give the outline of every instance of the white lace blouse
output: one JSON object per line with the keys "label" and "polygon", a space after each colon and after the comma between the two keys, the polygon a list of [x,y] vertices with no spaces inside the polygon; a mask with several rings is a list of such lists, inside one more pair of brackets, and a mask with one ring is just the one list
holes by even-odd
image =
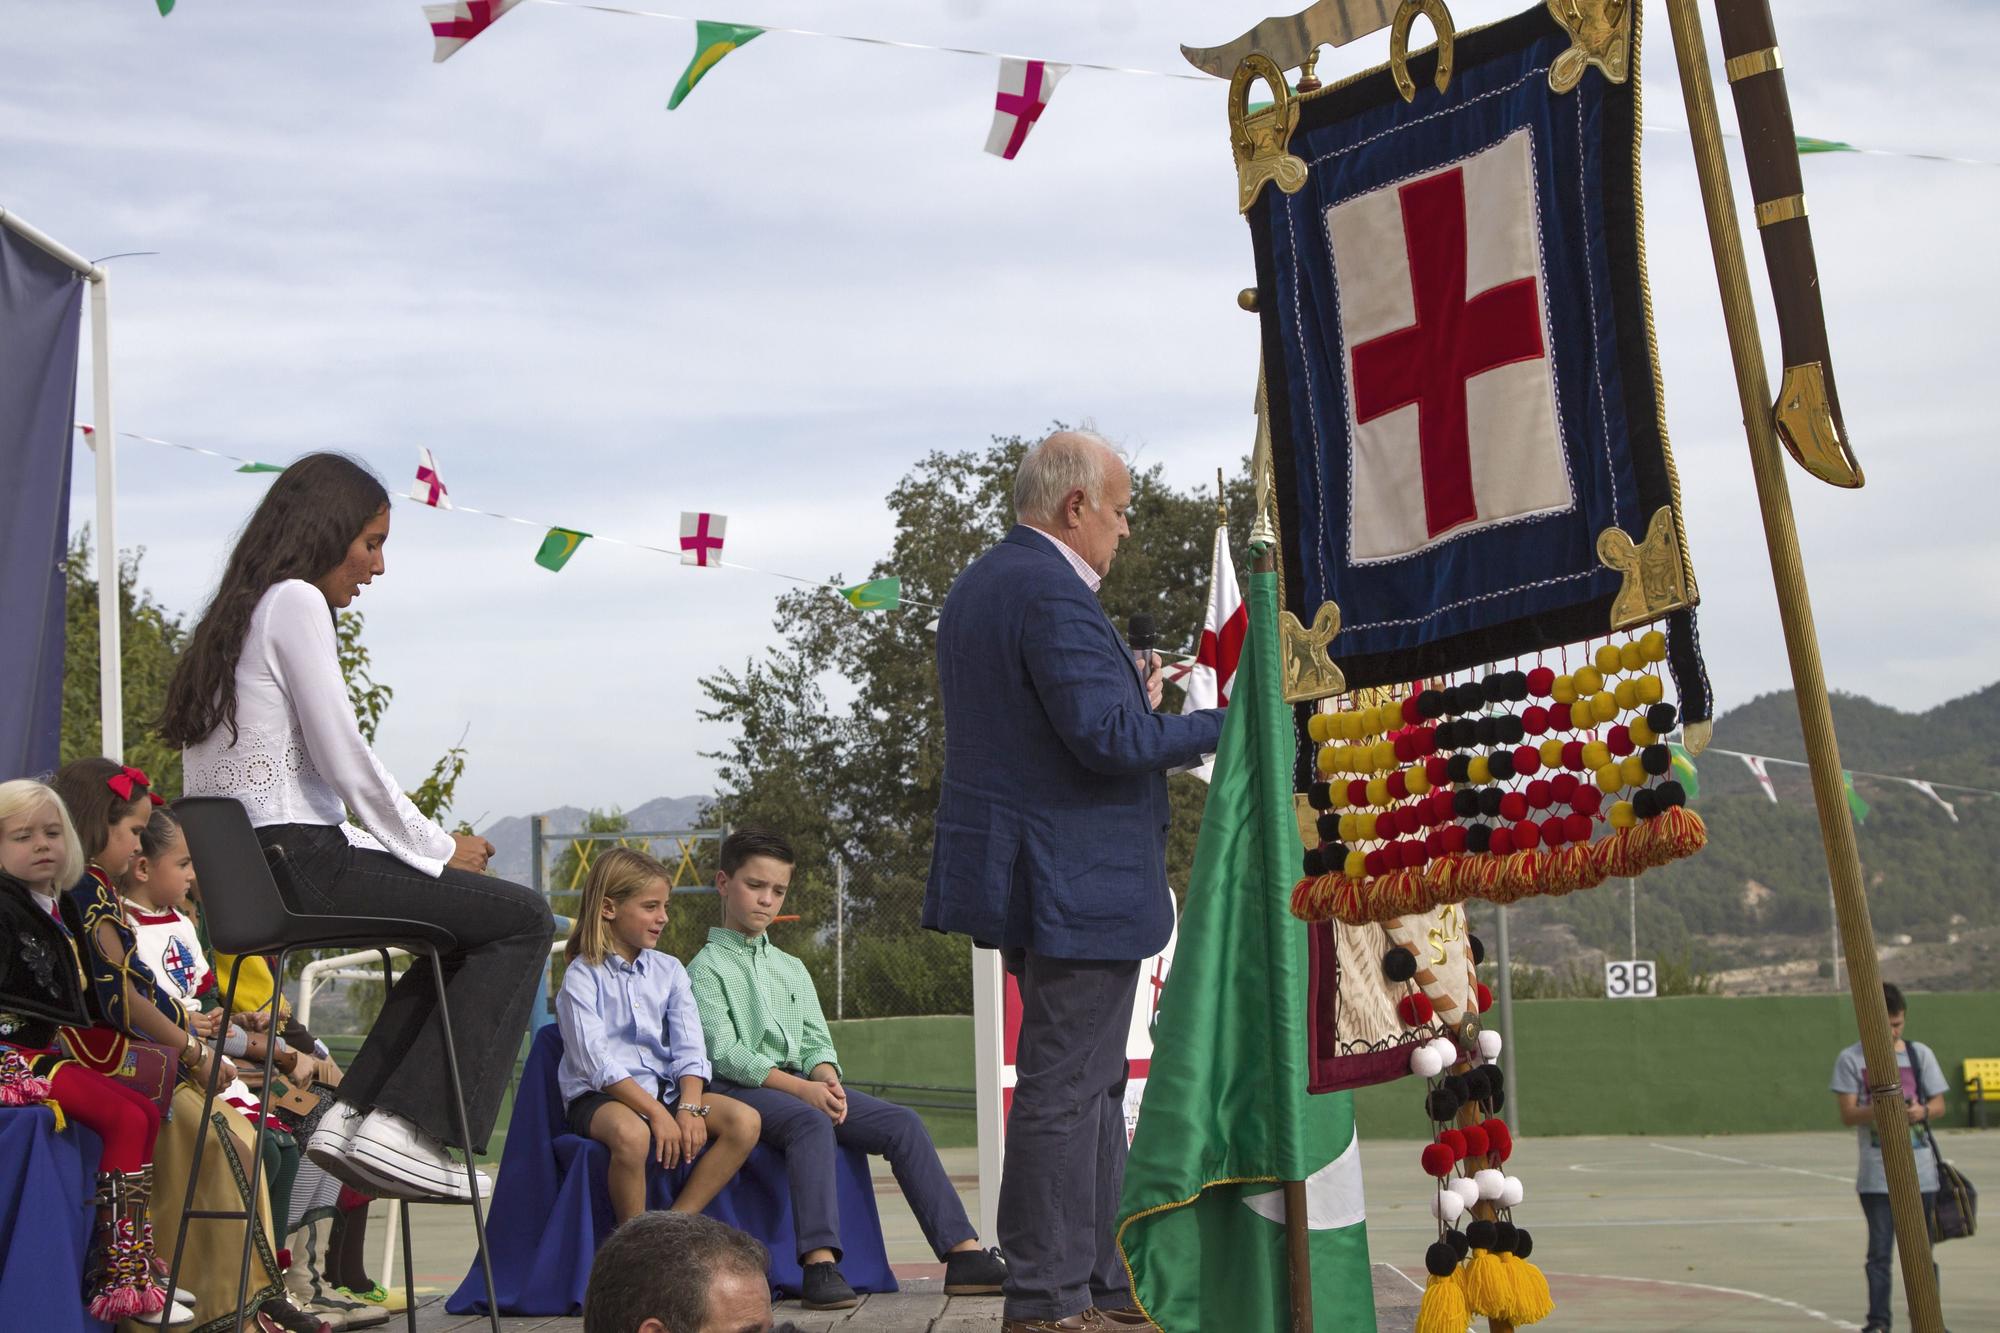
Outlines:
{"label": "white lace blouse", "polygon": [[[435,878],[456,849],[450,835],[416,809],[361,736],[339,667],[335,630],[326,599],[315,586],[301,579],[273,584],[254,610],[236,668],[237,740],[231,745],[226,724],[184,751],[184,786],[188,795],[232,796],[244,805],[254,826],[294,823],[339,826],[356,846],[386,851],[408,865]],[[346,820],[350,810],[361,827]]]}

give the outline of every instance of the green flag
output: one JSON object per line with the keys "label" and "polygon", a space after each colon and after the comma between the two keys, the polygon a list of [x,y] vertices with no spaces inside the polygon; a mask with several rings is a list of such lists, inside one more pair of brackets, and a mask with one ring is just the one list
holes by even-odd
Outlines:
{"label": "green flag", "polygon": [[1840,152],[1858,152],[1852,145],[1845,142],[1801,136],[1795,136],[1797,151],[1801,154]]}
{"label": "green flag", "polygon": [[173,10],[176,0],[157,0],[157,7],[161,16],[167,16]]}
{"label": "green flag", "polygon": [[899,576],[890,576],[839,589],[840,593],[851,605],[862,611],[889,611],[900,607],[901,583]]}
{"label": "green flag", "polygon": [[258,462],[250,462],[237,467],[236,472],[243,474],[274,473],[281,473],[285,470],[285,466]]}
{"label": "green flag", "polygon": [[669,110],[676,109],[711,68],[731,52],[764,32],[761,27],[697,20],[695,55],[675,86],[667,106]]}
{"label": "green flag", "polygon": [[1688,750],[1682,744],[1669,742],[1671,757],[1671,771],[1673,779],[1680,782],[1688,799],[1693,800],[1698,794],[1698,773]]}
{"label": "green flag", "polygon": [[1307,1094],[1308,929],[1287,910],[1303,855],[1290,784],[1295,746],[1291,709],[1283,702],[1277,648],[1276,575],[1258,572],[1250,579],[1250,624],[1214,768],[1170,980],[1159,1012],[1146,1094],[1125,1177],[1118,1238],[1141,1305],[1164,1333],[1283,1329],[1290,1326],[1282,1180],[1307,1182],[1316,1327],[1319,1333],[1375,1333],[1352,1094]]}
{"label": "green flag", "polygon": [[548,532],[534,558],[537,564],[552,571],[560,571],[579,547],[592,534],[553,526]]}
{"label": "green flag", "polygon": [[1843,783],[1847,802],[1855,824],[1859,825],[1863,823],[1871,811],[1871,806],[1856,792],[1853,772],[1843,770]]}

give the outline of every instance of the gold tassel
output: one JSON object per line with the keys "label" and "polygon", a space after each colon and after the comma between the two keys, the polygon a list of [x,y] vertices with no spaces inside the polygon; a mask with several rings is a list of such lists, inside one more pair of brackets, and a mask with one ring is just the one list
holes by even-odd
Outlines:
{"label": "gold tassel", "polygon": [[1553,1313],[1555,1307],[1547,1279],[1536,1266],[1526,1260],[1510,1259],[1510,1266],[1514,1271],[1517,1299],[1517,1306],[1514,1321],[1517,1325],[1534,1323]]}
{"label": "gold tassel", "polygon": [[1465,1333],[1471,1316],[1455,1272],[1452,1277],[1430,1277],[1426,1287],[1413,1333]]}
{"label": "gold tassel", "polygon": [[1512,1305],[1506,1272],[1497,1255],[1487,1250],[1475,1250],[1470,1261],[1461,1268],[1460,1275],[1468,1308],[1473,1314],[1510,1319]]}

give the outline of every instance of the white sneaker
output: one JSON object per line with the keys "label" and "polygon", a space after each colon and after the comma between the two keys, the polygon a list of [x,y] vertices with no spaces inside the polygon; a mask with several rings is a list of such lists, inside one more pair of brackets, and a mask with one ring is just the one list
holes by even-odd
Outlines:
{"label": "white sneaker", "polygon": [[[436,1197],[470,1199],[466,1168],[450,1154],[443,1143],[406,1119],[379,1109],[369,1112],[347,1146],[346,1160],[372,1176],[379,1178],[392,1196],[407,1198]],[[490,1189],[481,1188],[482,1198]]]}
{"label": "white sneaker", "polygon": [[324,1117],[305,1145],[306,1157],[335,1179],[365,1194],[378,1195],[397,1187],[394,1182],[383,1180],[365,1169],[352,1155],[353,1140],[370,1112],[337,1103]]}
{"label": "white sneaker", "polygon": [[193,1323],[196,1318],[195,1311],[177,1301],[170,1301],[167,1307],[157,1315],[149,1318],[132,1320],[143,1328],[177,1327]]}

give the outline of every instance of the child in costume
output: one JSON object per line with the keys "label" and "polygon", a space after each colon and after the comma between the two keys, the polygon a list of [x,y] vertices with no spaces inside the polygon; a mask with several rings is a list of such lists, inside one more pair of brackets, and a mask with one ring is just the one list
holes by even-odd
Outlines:
{"label": "child in costume", "polygon": [[[82,970],[74,942],[57,909],[61,889],[83,874],[84,854],[65,808],[53,790],[37,781],[0,782],[0,928],[10,942],[0,961],[0,1105],[19,1106],[54,1100],[63,1116],[93,1130],[103,1142],[98,1175],[97,1218],[86,1298],[91,1317],[108,1322],[132,1316],[156,1317],[168,1307],[167,1293],[154,1272],[153,1236],[145,1205],[161,1123],[159,1106],[133,1087],[83,1066],[54,1049],[59,1027],[89,1027]],[[178,1306],[167,1316],[174,1325],[192,1321],[193,1311]]]}
{"label": "child in costume", "polygon": [[558,1076],[570,1131],[605,1144],[612,1153],[607,1185],[618,1223],[645,1210],[647,1168],[653,1160],[666,1169],[694,1163],[672,1206],[672,1211],[697,1214],[710,1203],[747,1158],[760,1133],[760,1117],[741,1102],[707,1092],[711,1069],[704,1047],[701,1021],[683,964],[655,948],[668,917],[669,877],[665,867],[649,855],[624,847],[603,853],[592,867],[565,954],[566,969],[556,1008],[565,1048]]}
{"label": "child in costume", "polygon": [[782,906],[796,858],[788,842],[775,832],[742,827],[724,840],[717,880],[723,919],[688,968],[719,1089],[755,1108],[762,1117],[762,1141],[784,1155],[792,1195],[804,1304],[809,1309],[850,1308],[860,1300],[839,1271],[840,1244],[835,1179],[835,1147],[855,1147],[886,1157],[932,1249],[946,1265],[944,1289],[949,1294],[998,1294],[1007,1270],[997,1251],[982,1249],[920,1117],[909,1109],[843,1087],[837,1058],[811,976],[801,961],[771,944],[766,931]]}

